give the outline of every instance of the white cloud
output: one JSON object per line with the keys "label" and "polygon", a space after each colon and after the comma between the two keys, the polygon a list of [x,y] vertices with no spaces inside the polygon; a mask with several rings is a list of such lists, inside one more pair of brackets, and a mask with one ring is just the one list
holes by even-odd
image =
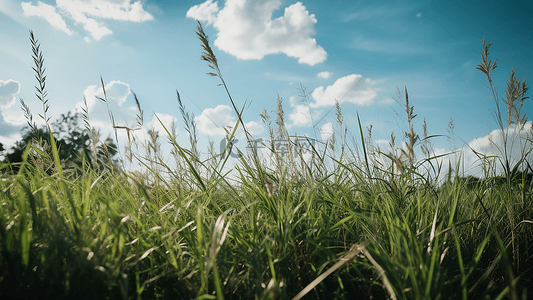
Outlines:
{"label": "white cloud", "polygon": [[[136,121],[137,108],[133,102],[129,107],[126,104],[127,99],[131,92],[129,84],[114,80],[105,85],[107,100],[110,109],[113,114],[116,125],[133,126]],[[83,92],[89,109],[91,125],[96,127],[105,128],[110,128],[110,123],[107,106],[103,101],[97,99],[97,97],[104,98],[103,88],[95,85],[90,85]],[[80,113],[83,106],[81,101],[76,104],[76,110]]]}
{"label": "white cloud", "polygon": [[[28,122],[27,121],[22,112],[16,112],[10,109],[2,110],[2,114],[3,120],[11,126],[20,127],[26,124]],[[37,125],[44,125],[44,122],[37,122],[43,118],[38,117],[33,114],[33,119]]]}
{"label": "white cloud", "polygon": [[141,1],[137,1],[133,3],[129,0],[56,0],[56,3],[59,8],[68,11],[73,16],[80,14],[86,15],[98,18],[122,21],[140,22],[153,20],[153,16],[144,10]]}
{"label": "white cloud", "polygon": [[150,122],[150,127],[154,129],[159,132],[160,135],[168,136],[167,135],[165,128],[161,125],[161,122],[162,122],[168,131],[171,131],[172,123],[177,123],[177,118],[171,115],[170,115],[163,113],[155,113]]}
{"label": "white cloud", "polygon": [[22,2],[21,5],[23,10],[23,14],[27,16],[36,16],[41,18],[45,20],[49,23],[56,29],[64,32],[70,35],[73,33],[68,27],[65,21],[61,15],[56,11],[56,7],[52,5],[44,3],[39,1],[37,6],[32,5],[31,2]]}
{"label": "white cloud", "polygon": [[4,133],[4,130],[0,130],[0,141],[3,145],[6,150],[10,148],[15,145],[16,142],[21,140],[22,136],[19,130],[13,131],[9,133]]}
{"label": "white cloud", "polygon": [[[287,124],[287,129],[291,129],[293,126],[300,127],[306,127],[312,125],[312,118],[311,111],[307,104],[303,102],[298,102],[297,97],[292,95],[289,99],[289,105],[293,108],[293,112],[289,113],[288,117],[291,122],[290,124]],[[314,109],[314,115],[317,115],[317,111]]]}
{"label": "white cloud", "polygon": [[311,36],[315,33],[314,26],[317,20],[314,14],[310,14],[302,3],[298,2],[285,8],[284,15],[272,20],[273,12],[281,7],[282,1],[278,0],[249,1],[243,0],[227,0],[223,8],[215,15],[216,11],[212,0],[209,0],[200,5],[194,6],[187,12],[186,16],[211,23],[218,31],[217,37],[213,44],[218,48],[240,59],[262,59],[265,55],[283,53],[290,57],[297,58],[299,63],[312,66],[326,60],[328,54]]}
{"label": "white cloud", "polygon": [[26,120],[21,112],[14,112],[11,108],[16,102],[17,95],[20,93],[20,82],[10,79],[6,81],[0,80],[0,141],[6,149],[12,146],[15,142],[21,138],[20,131],[21,126],[25,124]]}
{"label": "white cloud", "polygon": [[316,75],[321,78],[328,79],[333,75],[333,73],[328,71],[322,71],[324,72],[320,72]]}
{"label": "white cloud", "polygon": [[227,126],[234,126],[236,123],[236,118],[231,115],[232,110],[229,106],[225,105],[219,105],[214,108],[207,108],[203,110],[200,116],[195,117],[195,121],[197,122],[198,128],[200,132],[209,135],[220,135],[224,136],[225,132],[223,128]]}
{"label": "white cloud", "polygon": [[212,24],[216,19],[216,15],[219,11],[219,8],[217,2],[213,3],[212,0],[209,0],[201,4],[197,5],[190,8],[187,12],[186,17],[191,18],[198,20],[206,21],[208,25]]}
{"label": "white cloud", "polygon": [[315,108],[334,105],[337,99],[339,103],[348,102],[361,106],[370,105],[377,95],[377,90],[371,87],[376,83],[369,79],[364,79],[362,75],[356,74],[350,74],[352,75],[345,76],[338,79],[331,85],[325,88],[321,86],[315,89],[312,93],[312,97],[315,101],[310,104],[311,107]]}
{"label": "white cloud", "polygon": [[[203,110],[200,116],[194,117],[197,124],[199,131],[207,135],[218,135],[225,136],[226,134],[224,127],[231,127],[235,126],[237,121],[236,117],[232,116],[232,110],[229,106],[225,105],[219,105],[214,108],[207,108]],[[264,130],[263,126],[256,122],[253,121],[245,123],[245,124],[248,131],[253,135],[260,135]]]}
{"label": "white cloud", "polygon": [[264,127],[258,123],[254,121],[251,121],[246,123],[246,128],[251,135],[257,136],[263,133],[264,131]]}
{"label": "white cloud", "polygon": [[[14,128],[6,128],[9,127],[19,127],[25,124],[26,120],[23,114],[20,110],[14,112],[11,108],[16,102],[16,98],[20,91],[20,82],[10,79],[6,81],[0,80],[0,109],[2,118],[0,119],[0,123],[6,123],[2,126],[4,130],[0,130],[0,135],[6,134],[8,132],[12,132]],[[37,121],[41,118],[35,118],[35,121]]]}
{"label": "white cloud", "polygon": [[333,135],[333,125],[330,123],[328,122],[321,126],[320,131],[320,136],[322,140],[323,141],[325,142],[331,139]]}
{"label": "white cloud", "polygon": [[[507,155],[510,167],[513,168],[527,152],[533,148],[533,122],[529,121],[522,130],[513,125],[503,130],[497,129],[484,136],[472,140],[454,153],[441,157],[437,159],[438,163],[442,165],[444,169],[441,173],[441,180],[448,172],[448,165],[450,164],[454,172],[457,168],[458,174],[453,174],[463,177],[471,175],[477,177],[481,177],[499,175],[503,174],[502,164],[505,160],[503,136],[505,131],[507,131]],[[435,149],[435,155],[446,153],[445,149]],[[528,162],[533,160],[533,153],[530,152],[527,157]],[[484,171],[483,163],[488,169]],[[484,155],[487,158],[483,159]]]}
{"label": "white cloud", "polygon": [[72,32],[67,26],[63,18],[64,17],[74,20],[77,23],[82,24],[84,28],[95,40],[99,40],[104,36],[112,34],[112,30],[107,28],[105,24],[98,21],[94,18],[121,21],[141,22],[153,20],[153,16],[144,10],[141,1],[131,2],[131,0],[56,0],[56,7],[39,1],[37,6],[32,5],[31,2],[23,2],[22,7],[26,16],[38,16],[46,20],[55,28],[65,32],[70,35]]}
{"label": "white cloud", "polygon": [[[506,143],[508,157],[510,160],[511,169],[516,164],[525,153],[525,151],[530,150],[533,146],[531,139],[533,136],[533,122],[530,121],[525,124],[524,128],[521,129],[514,125],[511,125],[510,127],[503,130],[499,129],[494,130],[487,135],[473,140],[468,145],[469,147],[464,150],[467,154],[467,162],[474,164],[479,158],[471,151],[473,150],[487,156],[494,156],[499,157],[496,159],[504,159],[504,153],[503,149],[505,149],[504,137],[507,137]],[[500,162],[496,160],[496,165],[498,172],[502,171]],[[533,153],[529,153],[529,159],[533,159]]]}
{"label": "white cloud", "polygon": [[82,23],[85,30],[88,31],[95,40],[101,40],[101,38],[107,35],[111,35],[113,32],[103,24],[91,18],[87,18],[84,14],[77,14],[79,15],[74,15],[72,16],[77,22]]}
{"label": "white cloud", "polygon": [[[509,159],[510,167],[513,168],[527,152],[533,148],[533,122],[529,121],[522,130],[513,125],[503,131],[501,129],[497,129],[484,136],[471,140],[468,144],[454,151],[447,151],[443,148],[434,148],[432,155],[436,156],[446,154],[448,154],[437,158],[433,165],[437,164],[442,165],[443,169],[439,176],[440,180],[444,180],[446,174],[448,174],[448,165],[451,165],[453,171],[458,170],[459,174],[453,174],[462,177],[470,175],[478,177],[501,175],[503,170],[501,164],[505,161],[504,146],[504,132],[507,131],[507,156]],[[391,150],[389,145],[389,141],[383,140],[376,140],[375,142],[385,153]],[[390,165],[390,159],[378,154],[376,158],[385,165]],[[488,169],[488,175],[483,172],[483,162],[487,166],[489,161],[492,165]],[[530,162],[533,158],[533,153],[530,152],[527,157]],[[405,141],[402,141],[401,148],[406,149]],[[419,151],[417,154],[419,161],[422,155]]]}
{"label": "white cloud", "polygon": [[293,113],[289,113],[289,120],[293,121],[292,122],[292,125],[299,127],[304,127],[312,125],[311,114],[309,107],[308,107],[304,105],[295,105],[294,108]]}
{"label": "white cloud", "polygon": [[6,81],[0,80],[0,109],[3,110],[9,108],[14,105],[16,101],[16,97],[20,92],[20,82],[10,79]]}

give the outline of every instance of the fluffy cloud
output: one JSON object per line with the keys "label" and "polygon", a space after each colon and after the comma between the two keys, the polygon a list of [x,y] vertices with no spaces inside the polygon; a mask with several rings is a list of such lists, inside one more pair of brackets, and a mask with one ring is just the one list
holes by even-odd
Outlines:
{"label": "fluffy cloud", "polygon": [[72,18],[76,20],[76,22],[83,24],[84,29],[90,33],[92,37],[96,40],[101,40],[101,38],[107,35],[111,35],[112,34],[112,30],[111,30],[104,25],[105,24],[100,23],[94,19],[86,17],[84,14],[74,14],[76,15],[72,15]]}
{"label": "fluffy cloud", "polygon": [[[136,120],[137,109],[134,103],[126,103],[127,99],[131,92],[129,84],[118,81],[112,81],[105,85],[107,100],[107,105],[96,97],[104,98],[103,88],[96,85],[91,85],[86,88],[83,93],[87,102],[87,105],[89,109],[91,125],[96,127],[105,128],[110,128],[110,122],[108,112],[108,107],[113,114],[116,125],[120,125],[132,127]],[[82,102],[77,102],[76,107],[77,111],[80,113],[83,106]]]}
{"label": "fluffy cloud", "polygon": [[302,105],[296,105],[294,108],[293,113],[289,113],[289,120],[291,120],[293,125],[299,127],[304,127],[312,125],[311,114],[309,107]]}
{"label": "fluffy cloud", "polygon": [[197,123],[199,131],[205,134],[210,135],[220,135],[224,136],[225,132],[223,128],[227,126],[234,126],[236,121],[235,117],[231,116],[231,108],[226,105],[219,105],[214,108],[208,108],[203,110],[200,116],[195,117],[195,120]]}
{"label": "fluffy cloud", "polygon": [[23,14],[27,16],[36,16],[41,18],[45,20],[49,23],[56,29],[64,32],[70,35],[73,33],[68,27],[65,21],[61,15],[56,11],[56,7],[39,1],[37,6],[32,5],[30,2],[23,2],[21,5],[23,10]]}
{"label": "fluffy cloud", "polygon": [[176,124],[177,122],[177,118],[171,115],[166,114],[162,113],[155,113],[150,122],[150,127],[159,132],[160,135],[168,135],[166,132],[165,128],[161,125],[161,121],[167,130],[171,132],[171,128],[173,123]]}
{"label": "fluffy cloud", "polygon": [[306,127],[312,125],[311,111],[307,105],[303,105],[298,103],[295,96],[291,96],[289,101],[290,105],[293,109],[293,112],[288,115],[288,117],[291,122],[292,123],[287,126],[288,130],[294,126],[299,127]]}
{"label": "fluffy cloud", "polygon": [[320,131],[320,136],[322,140],[323,141],[325,142],[331,139],[333,135],[334,131],[333,130],[333,125],[330,123],[328,122],[321,126]]}
{"label": "fluffy cloud", "polygon": [[141,22],[151,20],[153,20],[153,17],[143,9],[141,1],[137,1],[133,3],[129,0],[57,0],[56,2],[59,7],[68,11],[72,15],[83,14],[99,18],[123,21]]}
{"label": "fluffy cloud", "polygon": [[520,143],[525,143],[528,136],[533,133],[531,130],[532,128],[532,122],[530,121],[525,124],[523,128],[519,128],[518,126],[512,125],[508,128],[503,130],[501,129],[497,129],[492,131],[487,135],[483,137],[477,138],[473,140],[469,143],[469,147],[478,152],[489,154],[497,154],[498,150],[493,146],[497,144],[500,149],[503,149],[504,141],[504,137],[507,136],[507,141],[509,144],[508,149],[512,151],[511,154],[520,154],[516,151],[519,151],[522,147],[519,146]]}
{"label": "fluffy cloud", "polygon": [[[7,125],[15,127],[19,127],[24,126],[27,122],[27,121],[22,112],[16,112],[10,109],[7,109],[2,111],[2,115],[3,121],[8,124]],[[40,125],[44,125],[44,121],[40,123],[41,118],[36,116],[32,114],[34,122],[39,126]],[[0,134],[2,134],[1,131]]]}
{"label": "fluffy cloud", "polygon": [[20,91],[20,82],[10,79],[6,81],[0,80],[0,141],[7,149],[22,137],[19,132],[21,126],[25,124],[26,121],[21,112],[15,112],[10,109],[16,102],[16,98]]}
{"label": "fluffy cloud", "polygon": [[[17,81],[11,79],[6,81],[0,80],[0,109],[2,117],[1,122],[6,124],[3,127],[8,131],[7,127],[17,127],[17,128],[25,124],[26,120],[20,110],[14,112],[11,108],[16,102],[16,98],[20,91],[20,83]],[[4,134],[6,132],[2,131],[0,134]],[[40,121],[37,117],[35,121]],[[13,128],[9,129],[10,132]]]}
{"label": "fluffy cloud", "polygon": [[198,20],[206,21],[208,25],[213,24],[216,19],[216,15],[219,11],[219,8],[217,2],[213,3],[212,0],[209,0],[201,4],[197,5],[190,8],[187,13],[186,17]]}
{"label": "fluffy cloud", "polygon": [[[533,148],[533,122],[528,121],[523,128],[518,128],[514,124],[503,130],[497,129],[484,136],[474,139],[457,151],[457,153],[445,156],[438,159],[445,169],[449,162],[454,170],[456,166],[459,166],[459,176],[466,176],[470,175],[479,177],[499,175],[503,174],[503,169],[501,164],[505,162],[504,145],[504,135],[507,136],[506,148],[510,167],[513,168],[527,153],[527,161],[533,161],[533,152],[526,153]],[[446,152],[442,149],[436,149],[435,154],[438,155]],[[488,162],[492,163],[489,169],[484,171],[483,164],[488,165]],[[442,172],[442,175],[447,174],[447,169]],[[485,175],[485,171],[490,172]],[[486,159],[481,158],[485,155]]]}
{"label": "fluffy cloud", "polygon": [[[533,122],[528,121],[522,129],[518,128],[513,125],[503,130],[497,129],[484,136],[473,139],[469,143],[458,149],[452,152],[442,148],[434,148],[432,155],[437,156],[444,155],[438,158],[432,163],[442,165],[443,169],[440,173],[439,180],[445,180],[446,174],[448,174],[448,165],[452,165],[452,172],[458,167],[460,173],[456,175],[463,177],[470,175],[478,177],[491,176],[502,174],[502,164],[505,160],[504,147],[504,135],[507,135],[507,155],[511,169],[519,162],[521,158],[528,154],[527,159],[529,161],[533,160],[533,152],[527,153],[533,146]],[[386,153],[390,151],[389,141],[385,140],[375,140],[375,142],[382,151]],[[376,155],[375,158],[385,166],[390,166],[390,159],[382,155]],[[483,162],[489,169],[489,173],[485,174],[483,167]],[[407,149],[405,142],[401,142],[401,148]],[[419,151],[416,156],[421,159],[422,155]],[[426,163],[424,166],[431,169]]]}
{"label": "fluffy cloud", "polygon": [[37,16],[42,18],[49,22],[53,27],[72,35],[72,31],[68,27],[63,17],[71,19],[77,23],[82,24],[84,28],[95,40],[99,40],[104,36],[112,34],[112,31],[103,23],[99,22],[94,18],[122,21],[140,22],[153,20],[153,16],[144,10],[141,1],[131,2],[131,0],[56,0],[56,7],[39,1],[37,7],[30,2],[24,2],[21,4],[25,15],[30,16]]}
{"label": "fluffy cloud", "polygon": [[10,79],[6,81],[0,80],[0,109],[3,110],[9,108],[15,104],[16,100],[16,96],[19,94],[20,90],[20,83],[17,81]]}
{"label": "fluffy cloud", "polygon": [[328,79],[332,76],[333,73],[326,71],[322,71],[324,72],[320,72],[316,75],[321,78]]}
{"label": "fluffy cloud", "polygon": [[[19,129],[15,129],[13,128],[6,130],[7,128],[2,127],[2,129],[0,129],[0,142],[3,146],[5,150],[9,151],[10,148],[14,146],[16,142],[21,140],[22,136]],[[3,123],[1,119],[0,122],[0,126],[3,126]],[[3,159],[0,155],[0,160],[4,160]]]}
{"label": "fluffy cloud", "polygon": [[256,136],[262,134],[264,130],[264,127],[258,123],[254,121],[251,121],[246,123],[246,128],[250,134]]}
{"label": "fluffy cloud", "polygon": [[[531,139],[533,135],[533,122],[528,121],[522,129],[512,124],[510,127],[503,130],[499,129],[494,130],[487,135],[473,140],[468,145],[469,147],[464,150],[467,154],[467,159],[469,163],[474,164],[478,159],[477,155],[474,154],[472,150],[487,156],[496,156],[503,160],[504,156],[503,149],[507,148],[507,154],[510,159],[510,164],[512,168],[515,165],[525,153],[533,147],[532,141]],[[498,171],[502,171],[500,162],[496,161],[496,166]],[[533,159],[533,153],[529,153],[528,157],[529,160]],[[506,136],[507,138],[506,143],[504,137]]]}
{"label": "fluffy cloud", "polygon": [[[237,121],[236,117],[231,116],[232,110],[229,106],[225,105],[219,105],[214,108],[208,108],[203,110],[200,116],[195,117],[199,131],[207,135],[218,135],[225,136],[226,132],[225,133],[224,127],[231,127],[235,126]],[[258,135],[262,133],[264,129],[259,123],[253,121],[245,123],[247,130],[253,135]]]}
{"label": "fluffy cloud", "polygon": [[364,79],[362,75],[356,74],[352,74],[347,76],[339,78],[331,85],[325,88],[321,86],[315,89],[312,93],[312,97],[315,101],[310,104],[311,107],[315,108],[334,105],[336,100],[340,103],[346,102],[355,104],[361,106],[370,105],[377,95],[377,90],[371,87],[376,83],[369,79]]}
{"label": "fluffy cloud", "polygon": [[281,7],[282,0],[251,1],[243,0],[227,0],[223,8],[219,11],[217,2],[213,3],[209,0],[202,4],[191,7],[187,13],[187,17],[193,18],[213,24],[218,33],[214,45],[220,49],[240,59],[262,59],[265,55],[283,53],[290,57],[297,58],[299,63],[312,66],[326,60],[328,54],[311,36],[315,33],[314,26],[317,20],[314,14],[310,14],[302,3],[298,2],[285,8],[284,15],[272,20],[273,12]]}

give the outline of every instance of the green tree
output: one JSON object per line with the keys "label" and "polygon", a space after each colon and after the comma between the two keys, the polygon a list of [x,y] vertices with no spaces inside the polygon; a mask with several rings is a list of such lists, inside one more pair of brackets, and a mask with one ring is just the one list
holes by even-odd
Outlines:
{"label": "green tree", "polygon": [[[11,149],[5,156],[4,162],[10,163],[14,163],[14,164],[22,162],[22,155],[26,147],[30,142],[37,143],[44,140],[44,137],[48,134],[43,128],[39,128],[36,130],[29,130],[26,126],[21,130],[25,133],[22,134],[22,139],[16,142],[14,146],[11,147]],[[19,169],[15,166],[14,167],[15,169]]]}
{"label": "green tree", "polygon": [[[113,158],[117,152],[117,147],[109,136],[103,143],[99,143],[98,138],[91,140],[91,133],[86,129],[81,126],[80,114],[69,112],[66,114],[62,114],[56,121],[51,124],[52,133],[55,139],[58,149],[59,158],[65,165],[70,166],[75,165],[80,166],[84,160],[101,169],[106,165],[112,164],[116,167],[117,163]],[[31,129],[26,126],[23,130],[22,139],[16,143],[6,155],[4,162],[12,163],[12,170],[18,170],[17,163],[22,162],[22,155],[30,142],[44,152],[49,154],[50,137],[49,133],[44,127]],[[54,164],[41,161],[44,165],[40,166],[46,169],[50,168]],[[91,141],[98,143],[94,148],[95,153],[93,156],[91,149]]]}

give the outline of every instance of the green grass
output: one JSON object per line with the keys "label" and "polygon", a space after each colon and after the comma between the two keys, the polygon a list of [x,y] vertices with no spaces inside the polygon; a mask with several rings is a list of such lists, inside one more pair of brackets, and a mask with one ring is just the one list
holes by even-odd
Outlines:
{"label": "green grass", "polygon": [[[459,167],[444,182],[440,158],[433,154],[427,133],[420,139],[411,122],[415,116],[406,90],[398,95],[404,97],[407,116],[406,149],[397,149],[392,138],[392,150],[384,153],[375,147],[359,123],[360,137],[347,137],[341,110],[337,104],[338,130],[342,134],[326,145],[312,144],[315,157],[282,156],[273,149],[273,162],[266,165],[254,154],[243,155],[232,172],[228,173],[228,156],[214,154],[206,159],[198,156],[194,119],[179,102],[190,139],[190,148],[179,144],[172,129],[168,129],[176,166],[164,164],[159,151],[157,135],[153,133],[144,153],[125,153],[127,159],[143,164],[144,172],[129,172],[119,169],[107,160],[107,168],[95,167],[89,163],[64,167],[52,137],[48,146],[36,143],[27,147],[21,166],[14,173],[9,164],[4,164],[0,187],[0,298],[32,299],[318,299],[524,299],[531,298],[533,229],[533,187],[528,174],[532,167],[526,158],[531,149],[531,141],[524,143],[524,158],[511,167],[505,153],[495,159],[507,167],[500,180],[492,178],[472,182],[460,177]],[[239,121],[228,133],[228,141],[233,139],[239,126],[244,128],[239,109],[233,102],[207,38],[199,25],[198,33],[205,51],[203,56],[225,87]],[[275,129],[270,128],[271,138],[287,135],[280,100]],[[45,114],[48,107],[41,59],[36,69]],[[38,44],[31,34],[36,57],[42,57]],[[142,111],[139,106],[138,121],[142,125]]]}

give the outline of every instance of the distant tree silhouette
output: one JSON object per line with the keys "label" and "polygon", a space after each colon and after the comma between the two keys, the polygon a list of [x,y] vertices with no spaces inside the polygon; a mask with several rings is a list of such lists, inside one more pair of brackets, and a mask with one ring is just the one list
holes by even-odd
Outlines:
{"label": "distant tree silhouette", "polygon": [[15,142],[15,145],[11,147],[11,151],[8,152],[5,156],[4,162],[13,163],[18,163],[22,162],[22,156],[26,147],[28,143],[33,142],[42,141],[47,134],[43,128],[40,128],[35,131],[30,130],[26,127],[21,130],[25,131],[22,136],[22,140]]}
{"label": "distant tree silhouette", "polygon": [[523,189],[528,189],[533,187],[533,169],[528,163],[528,167],[526,170],[518,171],[513,172],[511,176],[506,175],[494,176],[487,178],[482,179],[474,176],[470,175],[463,177],[458,176],[453,178],[453,183],[450,176],[443,185],[443,187],[452,186],[454,183],[460,185],[464,186],[466,189],[471,190],[479,189],[480,188],[485,189],[504,186],[507,186],[513,189],[519,187]]}
{"label": "distant tree silhouette", "polygon": [[[117,154],[117,148],[110,136],[102,143],[94,148],[96,153],[93,155],[91,149],[91,135],[85,128],[81,127],[80,115],[69,112],[66,114],[62,114],[56,121],[51,124],[52,131],[58,150],[59,157],[62,162],[67,165],[81,165],[84,159],[91,164],[100,168],[105,164],[117,164],[112,158]],[[50,136],[47,129],[43,127],[31,130],[26,126],[23,130],[22,139],[16,142],[9,152],[5,156],[4,162],[12,163],[12,168],[15,172],[18,168],[17,163],[22,162],[22,156],[27,146],[31,142],[46,153],[50,153]]]}

